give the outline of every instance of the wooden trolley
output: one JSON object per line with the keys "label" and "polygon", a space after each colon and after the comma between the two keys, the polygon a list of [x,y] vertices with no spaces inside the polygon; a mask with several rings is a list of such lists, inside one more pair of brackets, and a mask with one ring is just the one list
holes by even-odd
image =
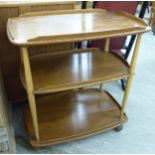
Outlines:
{"label": "wooden trolley", "polygon": [[[142,20],[130,14],[123,12],[118,12],[116,13],[98,9],[92,10],[77,10],[46,12],[27,14],[27,16],[14,18],[9,19],[7,25],[7,33],[10,41],[14,44],[20,47],[21,59],[22,61],[20,77],[27,93],[29,104],[29,108],[26,109],[26,124],[30,142],[34,147],[38,147],[61,143],[64,142],[77,139],[114,128],[119,127],[127,121],[127,117],[124,112],[135,69],[142,33],[149,31],[151,29]],[[49,44],[65,42],[72,42],[88,40],[94,40],[97,39],[106,39],[104,52],[96,48],[84,49],[75,49],[71,51],[54,52],[44,53],[33,55],[28,51],[31,46],[36,46],[35,48]],[[109,52],[109,39],[113,37],[130,35],[133,34],[137,34],[137,39],[131,63],[130,66],[124,59],[113,53]],[[102,84],[108,82],[121,79],[123,78],[128,78],[123,100],[121,106],[110,94],[110,93],[102,89]],[[80,89],[88,86],[92,86],[100,84],[100,89]]]}

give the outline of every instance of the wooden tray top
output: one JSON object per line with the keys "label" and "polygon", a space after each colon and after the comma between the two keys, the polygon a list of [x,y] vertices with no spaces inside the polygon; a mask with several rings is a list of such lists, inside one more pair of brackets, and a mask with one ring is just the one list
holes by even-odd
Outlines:
{"label": "wooden tray top", "polygon": [[35,15],[27,17],[18,17],[9,19],[7,25],[7,29],[8,35],[10,40],[13,44],[26,46],[31,45],[46,44],[62,42],[78,41],[83,40],[99,39],[104,38],[125,35],[141,33],[151,30],[144,21],[128,13],[122,12],[112,12],[99,9],[91,9],[89,10],[70,10],[64,11],[46,12],[42,15]]}

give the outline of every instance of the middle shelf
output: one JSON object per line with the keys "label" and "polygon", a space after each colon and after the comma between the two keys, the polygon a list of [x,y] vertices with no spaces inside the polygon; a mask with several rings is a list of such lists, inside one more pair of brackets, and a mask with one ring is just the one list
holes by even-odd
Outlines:
{"label": "middle shelf", "polygon": [[[70,51],[58,52],[47,54],[43,54],[31,57],[30,59],[32,76],[34,87],[34,94],[41,94],[55,92],[62,91],[79,88],[89,86],[120,79],[128,77],[129,73],[129,65],[120,57],[113,53],[109,52],[103,52],[96,48],[91,48],[87,49],[77,50]],[[21,72],[21,79],[24,86],[25,86],[25,81],[23,72]]]}

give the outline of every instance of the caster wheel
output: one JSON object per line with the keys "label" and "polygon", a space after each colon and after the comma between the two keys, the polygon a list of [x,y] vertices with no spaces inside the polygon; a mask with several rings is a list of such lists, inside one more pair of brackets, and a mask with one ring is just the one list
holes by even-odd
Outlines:
{"label": "caster wheel", "polygon": [[120,132],[122,129],[123,131],[123,125],[119,126],[114,129],[115,131]]}

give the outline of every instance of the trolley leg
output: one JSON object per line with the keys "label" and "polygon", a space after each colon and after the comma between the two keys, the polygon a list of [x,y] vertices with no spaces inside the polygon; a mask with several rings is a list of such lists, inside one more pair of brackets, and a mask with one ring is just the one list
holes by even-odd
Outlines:
{"label": "trolley leg", "polygon": [[[110,44],[110,40],[111,39],[107,38],[105,40],[104,48],[104,52],[108,53],[109,51]],[[100,91],[102,91],[103,85],[104,84],[100,84]]]}
{"label": "trolley leg", "polygon": [[105,52],[109,52],[110,44],[110,39],[108,38],[105,39],[104,50]]}
{"label": "trolley leg", "polygon": [[100,84],[99,89],[101,93],[103,90],[103,84]]}
{"label": "trolley leg", "polygon": [[121,115],[121,119],[123,119],[125,109],[128,97],[131,85],[133,77],[133,75],[130,75],[130,76],[127,81],[127,86],[126,84],[125,92],[122,105]]}
{"label": "trolley leg", "polygon": [[124,97],[123,99],[121,113],[120,118],[123,119],[125,109],[129,93],[131,86],[132,81],[134,74],[135,69],[138,56],[140,44],[141,40],[142,34],[139,34],[137,37],[137,39],[133,55],[129,71],[130,74],[128,78],[127,83],[125,90]]}
{"label": "trolley leg", "polygon": [[19,50],[21,51],[21,56],[24,67],[25,76],[26,82],[27,92],[29,104],[31,112],[33,124],[35,132],[35,137],[39,142],[39,133],[38,122],[37,113],[36,106],[35,97],[33,91],[34,91],[32,78],[30,64],[28,55],[28,51],[27,48],[23,47]]}

